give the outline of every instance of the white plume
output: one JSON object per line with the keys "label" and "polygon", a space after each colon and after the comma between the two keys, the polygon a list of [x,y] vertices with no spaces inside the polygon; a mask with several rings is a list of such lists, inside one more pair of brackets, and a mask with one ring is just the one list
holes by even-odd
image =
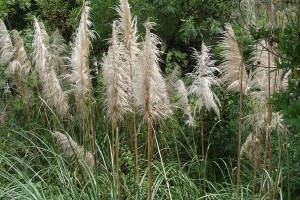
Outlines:
{"label": "white plume", "polygon": [[196,103],[196,110],[198,107],[199,113],[202,108],[209,110],[213,110],[219,117],[220,115],[219,109],[220,103],[218,98],[216,94],[212,91],[211,87],[214,85],[219,85],[218,81],[214,74],[216,72],[220,70],[214,66],[214,61],[211,60],[211,57],[209,52],[209,48],[206,47],[204,43],[202,43],[201,55],[194,49],[192,56],[196,61],[195,72],[187,74],[193,81],[192,85],[188,89],[188,94],[192,94],[196,96],[197,100]]}

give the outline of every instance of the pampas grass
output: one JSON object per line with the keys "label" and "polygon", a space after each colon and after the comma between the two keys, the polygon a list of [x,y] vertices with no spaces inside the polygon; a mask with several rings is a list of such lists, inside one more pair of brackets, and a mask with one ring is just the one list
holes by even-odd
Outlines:
{"label": "pampas grass", "polygon": [[139,56],[139,64],[141,67],[139,77],[139,83],[137,95],[138,103],[140,107],[140,111],[143,115],[145,122],[152,123],[165,117],[169,117],[172,112],[170,108],[170,105],[166,90],[166,84],[164,78],[161,73],[159,66],[159,56],[160,52],[157,46],[161,43],[160,39],[153,33],[151,31],[155,23],[151,22],[147,22],[145,25],[146,31],[145,40],[144,40],[142,49]]}
{"label": "pampas grass", "polygon": [[134,91],[136,87],[134,86],[137,82],[135,80],[136,76],[136,72],[137,56],[139,51],[138,44],[137,39],[138,41],[137,30],[137,19],[132,17],[130,10],[130,7],[127,0],[121,0],[117,9],[116,9],[119,15],[119,22],[118,27],[120,34],[120,40],[123,44],[125,48],[124,47],[124,52],[126,56],[123,58],[125,63],[126,63],[127,67],[125,67],[126,73],[130,74],[129,91],[129,96],[131,108],[132,112],[130,117],[132,122],[131,124],[130,141],[130,147],[133,140],[134,140],[135,157],[136,165],[136,183],[139,184],[139,177],[138,156],[138,152],[136,120],[136,102],[134,97],[135,91]]}
{"label": "pampas grass", "polygon": [[181,74],[180,67],[179,65],[176,65],[170,74],[166,77],[167,91],[169,95],[172,95],[173,91],[176,90],[177,86],[177,82],[180,78]]}
{"label": "pampas grass", "polygon": [[29,74],[31,68],[31,64],[26,53],[23,41],[20,36],[18,31],[16,30],[12,30],[12,37],[15,49],[15,53],[14,60],[9,64],[8,71],[9,74],[14,74],[16,70],[17,71],[20,73],[20,76],[25,75],[25,76]]}
{"label": "pampas grass", "polygon": [[192,114],[191,116],[191,111],[188,98],[188,94],[185,86],[182,80],[178,80],[176,83],[177,89],[177,93],[179,97],[179,99],[177,103],[178,106],[184,110],[184,114],[189,118],[185,120],[185,124],[186,124],[191,127],[194,125],[194,120]]}
{"label": "pampas grass", "polygon": [[123,59],[126,55],[124,53],[124,48],[123,44],[118,41],[118,37],[116,28],[116,22],[114,22],[112,26],[113,31],[112,32],[112,37],[110,42],[110,46],[108,52],[106,56],[104,56],[102,65],[103,71],[103,76],[104,82],[106,89],[106,96],[105,94],[106,100],[107,114],[113,124],[116,124],[124,119],[124,115],[131,110],[129,99],[129,94],[128,94],[130,78],[126,71],[125,67],[127,67]]}
{"label": "pampas grass", "polygon": [[125,48],[122,42],[118,41],[118,35],[116,23],[115,21],[112,26],[112,37],[110,42],[110,46],[107,54],[104,58],[102,63],[103,69],[103,77],[106,90],[106,99],[105,99],[107,110],[107,114],[112,123],[113,129],[116,136],[115,140],[116,148],[115,148],[117,167],[117,176],[118,184],[117,182],[118,192],[118,197],[120,197],[120,179],[119,170],[120,172],[119,163],[119,158],[118,123],[123,121],[125,114],[131,111],[130,99],[128,93],[129,89],[130,77],[126,69],[126,63],[123,58],[127,56],[125,53]]}
{"label": "pampas grass", "polygon": [[9,64],[7,70],[7,74],[8,76],[13,78],[13,84],[15,84],[18,91],[22,98],[22,101],[26,103],[25,104],[27,107],[29,102],[30,105],[31,98],[33,97],[33,92],[31,88],[26,85],[26,81],[29,77],[29,75],[31,68],[31,64],[26,53],[23,41],[20,36],[17,30],[12,30],[12,37],[14,45],[14,52],[15,52],[11,62]]}
{"label": "pampas grass", "polygon": [[67,52],[65,42],[64,40],[58,29],[54,32],[53,32],[51,36],[53,41],[50,45],[51,47],[52,58],[51,62],[55,69],[55,70],[59,72],[59,73],[62,77],[66,77],[68,74],[66,63],[68,59],[64,54]]}
{"label": "pampas grass", "polygon": [[57,131],[55,131],[50,133],[56,138],[58,147],[62,150],[64,156],[73,160],[78,160],[85,161],[88,167],[92,170],[93,170],[95,163],[94,165],[94,160],[91,152],[86,151],[83,147],[77,144],[71,137],[61,133]]}
{"label": "pampas grass", "polygon": [[86,106],[85,103],[87,94],[89,90],[89,84],[90,80],[89,79],[88,62],[89,48],[88,48],[91,44],[90,39],[96,38],[93,31],[89,30],[92,24],[89,13],[90,11],[89,3],[88,1],[83,5],[82,12],[80,22],[74,41],[72,49],[72,53],[70,61],[71,73],[69,76],[69,80],[71,83],[75,94],[78,112],[83,114],[86,110]]}
{"label": "pampas grass", "polygon": [[211,56],[209,50],[203,42],[202,44],[201,51],[200,55],[194,48],[193,51],[192,57],[196,60],[196,64],[194,72],[186,75],[193,79],[193,83],[188,89],[188,94],[197,96],[196,107],[199,111],[199,112],[203,109],[211,110],[215,112],[219,118],[220,114],[219,108],[220,104],[218,97],[212,90],[211,87],[215,85],[219,86],[218,80],[215,76],[214,73],[219,71],[219,69],[213,66],[215,61],[211,61]]}
{"label": "pampas grass", "polygon": [[[285,89],[287,85],[287,77],[281,77],[283,73],[282,69],[278,69],[274,70],[276,68],[275,63],[275,59],[273,54],[267,55],[269,54],[267,48],[267,42],[264,40],[262,40],[257,43],[256,48],[254,53],[255,55],[254,59],[256,67],[253,72],[251,83],[251,87],[259,90],[268,92],[268,84],[265,84],[265,82],[268,78],[269,74],[270,76],[270,90],[271,94],[280,90],[281,89]],[[271,68],[269,73],[269,67]],[[270,59],[268,58],[270,55]]]}
{"label": "pampas grass", "polygon": [[[224,60],[220,66],[222,75],[221,76],[221,81],[227,84],[227,90],[229,91],[238,92],[240,88],[240,80],[242,75],[242,84],[243,88],[242,89],[243,93],[247,93],[250,88],[249,78],[248,77],[243,59],[242,54],[242,53],[236,40],[234,32],[230,24],[226,22],[225,26],[225,30],[223,33],[222,45],[224,49],[222,51],[220,55],[224,58]],[[241,76],[241,72],[242,70],[242,74]],[[240,69],[243,68],[243,70]]]}
{"label": "pampas grass", "polygon": [[140,107],[140,111],[144,119],[148,126],[148,136],[147,140],[148,144],[148,199],[152,199],[152,173],[151,169],[152,149],[152,131],[154,131],[154,123],[157,122],[164,117],[170,116],[171,112],[169,101],[167,94],[166,85],[164,78],[161,73],[159,66],[159,56],[160,52],[157,46],[161,43],[159,37],[150,31],[153,29],[154,23],[149,21],[145,23],[146,33],[142,48],[139,57],[139,64],[141,67],[139,74],[139,80],[138,82],[140,86],[137,89],[137,100]]}
{"label": "pampas grass", "polygon": [[5,65],[9,63],[11,60],[14,54],[14,48],[11,41],[8,31],[3,21],[0,18],[0,63],[1,65]]}
{"label": "pampas grass", "polygon": [[188,91],[188,95],[196,95],[196,100],[195,111],[197,108],[201,115],[201,137],[202,157],[203,160],[205,155],[204,150],[204,110],[210,110],[214,111],[219,118],[219,109],[220,103],[218,98],[216,94],[211,89],[212,85],[219,85],[218,81],[214,74],[220,70],[214,66],[215,61],[211,60],[211,56],[209,52],[211,50],[202,42],[201,51],[200,55],[194,48],[192,56],[196,61],[196,65],[193,72],[186,75],[191,78],[192,78],[193,82],[191,86],[189,86]]}
{"label": "pampas grass", "polygon": [[44,28],[40,27],[40,24],[36,18],[34,18],[34,25],[35,31],[33,43],[33,50],[34,48],[33,56],[34,54],[33,60],[35,65],[35,69],[38,73],[40,77],[40,80],[42,84],[42,92],[44,97],[51,107],[53,107],[60,116],[65,116],[68,112],[69,107],[68,102],[68,95],[61,88],[59,80],[56,75],[54,68],[51,64],[52,55],[49,49],[49,38],[47,38],[48,34]]}

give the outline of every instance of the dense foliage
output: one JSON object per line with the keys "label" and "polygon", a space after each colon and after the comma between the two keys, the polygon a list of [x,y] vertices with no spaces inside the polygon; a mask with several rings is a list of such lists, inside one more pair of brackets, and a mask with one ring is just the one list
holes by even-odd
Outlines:
{"label": "dense foliage", "polygon": [[300,121],[300,3],[296,1],[284,1],[178,0],[128,0],[130,11],[126,0],[89,1],[37,0],[0,1],[0,199],[147,199],[202,199],[300,199],[299,141]]}

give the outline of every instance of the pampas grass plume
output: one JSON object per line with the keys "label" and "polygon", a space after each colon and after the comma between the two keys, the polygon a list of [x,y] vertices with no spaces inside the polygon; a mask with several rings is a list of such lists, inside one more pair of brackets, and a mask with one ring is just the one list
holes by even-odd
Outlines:
{"label": "pampas grass plume", "polygon": [[69,76],[69,80],[72,84],[76,99],[78,109],[81,113],[85,113],[85,100],[87,92],[88,92],[89,80],[87,61],[88,56],[89,52],[87,47],[91,45],[90,39],[92,39],[95,37],[94,33],[90,29],[92,24],[89,13],[90,11],[89,3],[90,2],[86,1],[83,7],[80,22],[75,38],[72,49],[72,53],[70,61],[71,73]]}
{"label": "pampas grass plume", "polygon": [[239,92],[240,88],[240,84],[241,68],[243,68],[242,80],[243,80],[242,84],[243,88],[242,89],[245,94],[250,88],[248,77],[246,70],[238,44],[233,30],[231,26],[231,24],[227,23],[225,25],[225,30],[223,33],[222,45],[224,49],[222,50],[221,55],[224,59],[223,63],[220,66],[222,74],[221,79],[221,81],[227,84],[228,85],[227,89],[228,91]]}
{"label": "pampas grass plume", "polygon": [[81,146],[76,143],[71,137],[61,133],[57,131],[55,131],[51,133],[56,139],[59,147],[63,152],[64,153],[62,154],[71,159],[76,159],[80,160],[85,161],[90,169],[93,170],[94,166],[94,161],[93,156],[91,152],[87,151]]}
{"label": "pampas grass plume", "polygon": [[16,30],[12,30],[12,37],[15,48],[15,54],[14,61],[11,62],[8,68],[8,72],[9,74],[13,74],[16,72],[14,71],[19,71],[21,77],[23,75],[28,75],[31,69],[31,64],[26,53],[23,41],[20,36],[18,31]]}
{"label": "pampas grass plume", "polygon": [[128,94],[130,78],[128,73],[126,73],[126,66],[124,60],[125,56],[126,57],[124,44],[118,40],[117,25],[115,21],[112,26],[112,37],[110,41],[110,46],[107,55],[103,59],[102,63],[104,83],[106,88],[106,100],[105,100],[107,108],[107,113],[111,120],[115,126],[119,121],[122,121],[125,114],[130,111],[129,94]]}
{"label": "pampas grass plume", "polygon": [[8,31],[3,21],[0,18],[0,63],[1,65],[5,65],[9,63],[11,60],[14,54],[14,48],[11,41]]}
{"label": "pampas grass plume", "polygon": [[220,113],[219,109],[220,103],[218,98],[216,94],[212,91],[211,87],[214,85],[219,85],[218,81],[214,74],[217,71],[219,71],[218,68],[214,67],[214,61],[211,60],[209,50],[203,42],[200,55],[194,48],[193,51],[192,57],[196,60],[196,64],[195,69],[193,73],[188,73],[187,76],[193,79],[193,83],[188,89],[188,94],[197,96],[196,104],[196,108],[200,111],[203,107],[205,109],[214,111],[219,117]]}
{"label": "pampas grass plume", "polygon": [[43,95],[46,100],[56,111],[60,116],[66,116],[69,108],[68,103],[68,97],[66,93],[61,89],[60,82],[55,73],[54,68],[51,64],[51,59],[52,61],[53,56],[48,48],[50,48],[49,43],[47,44],[43,43],[49,41],[48,35],[43,25],[41,28],[40,24],[36,18],[34,18],[35,34],[33,43],[35,68],[38,72],[40,77],[40,81],[42,82]]}
{"label": "pampas grass plume", "polygon": [[189,126],[193,126],[194,122],[193,118],[191,114],[191,111],[188,99],[188,96],[186,88],[182,80],[178,80],[176,83],[178,96],[179,96],[178,105],[180,107],[184,110],[184,114],[189,118],[184,122]]}
{"label": "pampas grass plume", "polygon": [[141,111],[144,116],[144,119],[150,122],[158,120],[162,117],[166,117],[170,116],[172,112],[170,108],[170,105],[166,89],[166,84],[163,76],[161,73],[159,66],[159,58],[160,52],[157,46],[161,43],[160,39],[153,33],[151,31],[156,23],[150,22],[145,23],[146,33],[145,38],[142,49],[139,56],[139,64],[141,67],[139,77],[139,83],[140,87],[138,89],[138,102],[141,107]]}

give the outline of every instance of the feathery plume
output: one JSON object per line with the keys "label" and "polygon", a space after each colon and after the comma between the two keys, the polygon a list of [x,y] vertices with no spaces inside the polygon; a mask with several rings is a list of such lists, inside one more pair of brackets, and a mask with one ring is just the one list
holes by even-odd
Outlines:
{"label": "feathery plume", "polygon": [[55,69],[58,70],[59,74],[63,76],[63,77],[67,76],[68,72],[66,64],[66,62],[68,58],[64,56],[63,56],[66,52],[66,47],[65,42],[58,29],[56,31],[52,33],[52,37],[53,41],[50,46],[51,46],[52,59],[51,62]]}
{"label": "feathery plume", "polygon": [[28,75],[31,68],[31,64],[26,53],[23,41],[20,36],[18,31],[16,30],[12,30],[12,37],[15,48],[15,54],[16,54],[13,61],[9,64],[8,71],[9,74],[13,74],[16,72],[14,71],[19,71],[21,77],[23,75]]}
{"label": "feathery plume", "polygon": [[7,75],[13,78],[13,84],[15,84],[18,91],[22,98],[22,101],[25,102],[30,105],[31,104],[31,100],[30,100],[33,96],[33,92],[31,88],[26,85],[26,79],[28,78],[29,72],[31,68],[31,64],[27,56],[24,45],[23,41],[20,36],[17,30],[12,30],[12,37],[14,45],[14,52],[15,52],[12,60],[9,64],[7,70]]}
{"label": "feathery plume", "polygon": [[138,82],[139,86],[137,86],[137,102],[139,106],[144,119],[147,123],[148,127],[147,137],[148,149],[148,199],[151,199],[152,191],[152,171],[151,167],[152,151],[152,138],[153,124],[158,121],[163,117],[169,117],[172,112],[170,108],[169,100],[167,94],[166,84],[164,78],[161,73],[159,66],[159,58],[160,52],[157,46],[161,43],[160,39],[155,34],[151,32],[155,23],[147,21],[145,25],[146,32],[144,41],[139,56],[139,65],[141,68],[138,74]]}
{"label": "feathery plume", "polygon": [[224,49],[221,53],[221,55],[224,59],[224,61],[220,66],[222,74],[221,78],[222,82],[226,83],[228,85],[227,90],[230,91],[238,92],[240,89],[240,84],[241,68],[243,68],[242,73],[243,71],[242,78],[242,84],[243,88],[242,89],[245,94],[250,88],[248,77],[246,70],[238,44],[236,40],[234,32],[230,24],[226,22],[225,27],[226,30],[223,33],[224,37],[223,35],[222,45]]}
{"label": "feathery plume", "polygon": [[71,159],[76,159],[81,160],[86,162],[88,166],[91,170],[94,168],[94,160],[92,155],[91,152],[87,151],[81,146],[76,143],[71,137],[61,133],[57,131],[51,132],[56,139],[58,144],[58,145],[63,152],[64,153],[62,154]]}
{"label": "feathery plume", "polygon": [[43,95],[46,100],[50,105],[52,107],[56,110],[56,112],[62,116],[65,116],[67,113],[69,108],[68,103],[68,97],[66,93],[62,89],[53,67],[51,65],[52,55],[48,48],[50,46],[44,43],[45,41],[49,41],[48,35],[45,29],[39,26],[41,25],[36,18],[34,18],[35,36],[34,34],[33,47],[34,50],[33,55],[33,60],[35,64],[35,69],[38,73],[40,77],[40,81],[42,82],[42,91]]}
{"label": "feathery plume", "polygon": [[253,63],[257,66],[254,70],[252,76],[251,87],[258,89],[262,91],[268,91],[268,84],[265,83],[266,80],[268,80],[269,72],[268,68],[269,66],[268,61],[270,55],[270,66],[271,70],[270,75],[270,79],[271,87],[270,85],[271,93],[271,94],[279,90],[279,89],[283,89],[287,86],[286,81],[286,77],[284,77],[282,81],[281,79],[282,73],[283,73],[281,69],[277,69],[276,71],[272,70],[272,69],[276,68],[274,59],[274,55],[272,53],[268,53],[268,50],[266,49],[267,43],[265,40],[262,40],[257,43],[255,53],[254,51],[255,56],[254,58],[255,62]]}
{"label": "feathery plume", "polygon": [[120,59],[124,59],[124,63],[128,66],[124,68],[125,73],[129,74],[128,90],[128,96],[131,109],[132,113],[131,116],[132,122],[131,127],[132,133],[130,133],[130,143],[134,137],[135,146],[135,150],[136,172],[136,181],[139,185],[139,178],[138,155],[137,139],[136,126],[136,106],[137,108],[135,97],[135,84],[139,84],[136,80],[136,69],[137,57],[139,50],[137,40],[137,19],[131,17],[130,7],[127,0],[120,0],[120,4],[116,9],[119,15],[119,22],[118,26],[120,34],[120,42],[124,44],[124,49],[125,57]]}
{"label": "feathery plume", "polygon": [[179,96],[179,99],[177,103],[179,107],[180,107],[184,110],[184,114],[189,117],[188,118],[185,122],[188,126],[193,126],[193,120],[194,122],[192,115],[191,116],[191,111],[188,99],[188,97],[187,93],[186,88],[182,80],[178,80],[176,83],[178,96]]}
{"label": "feathery plume", "polygon": [[116,125],[120,121],[122,121],[124,116],[127,112],[131,110],[130,107],[128,90],[130,78],[126,71],[126,66],[123,58],[127,56],[126,55],[124,49],[125,49],[124,45],[118,41],[118,37],[116,23],[115,21],[112,26],[112,37],[110,42],[110,46],[107,55],[103,59],[102,63],[104,83],[106,88],[106,100],[105,100],[107,108],[107,113],[110,118],[112,123]]}
{"label": "feathery plume", "polygon": [[49,52],[47,47],[45,43],[43,43],[49,39],[47,38],[45,38],[44,30],[42,30],[38,21],[35,17],[34,20],[34,27],[35,33],[34,35],[32,47],[33,47],[33,61],[35,68],[39,75],[41,80],[42,81],[47,79],[48,69],[48,65],[51,58],[50,52]]}
{"label": "feathery plume", "polygon": [[38,22],[40,27],[42,38],[43,36],[43,42],[48,49],[50,45],[49,39],[49,36],[46,30],[44,23],[41,21]]}
{"label": "feathery plume", "polygon": [[130,7],[128,3],[128,0],[120,0],[120,4],[118,8],[117,7],[117,11],[120,17],[119,21],[119,26],[122,36],[121,38],[125,45],[125,47],[128,51],[130,58],[132,58],[138,53],[137,40],[137,35],[136,37],[137,31],[137,23],[136,18],[132,18],[130,10]]}
{"label": "feathery plume", "polygon": [[95,36],[94,33],[90,29],[92,24],[89,13],[90,11],[89,3],[87,0],[83,7],[80,22],[73,45],[72,49],[72,53],[70,61],[71,73],[69,76],[69,79],[72,85],[74,90],[77,103],[78,110],[83,114],[85,110],[85,100],[88,89],[89,82],[88,77],[89,77],[88,72],[87,60],[89,52],[87,46],[91,46],[90,37],[92,40]]}
{"label": "feathery plume", "polygon": [[172,72],[166,77],[167,90],[168,94],[172,94],[173,90],[175,90],[177,85],[176,84],[176,83],[180,78],[181,73],[180,68],[178,65],[176,65]]}
{"label": "feathery plume", "polygon": [[263,139],[263,137],[260,131],[254,133],[253,132],[248,135],[243,145],[242,146],[240,152],[242,158],[243,155],[247,155],[249,158],[249,159],[253,160],[257,163],[259,162],[261,153],[261,147]]}
{"label": "feathery plume", "polygon": [[44,84],[43,91],[43,95],[45,98],[56,111],[61,116],[66,116],[68,112],[69,108],[68,101],[68,96],[66,92],[62,90],[59,79],[58,79],[56,74],[54,70],[51,70],[48,74],[46,82]]}
{"label": "feathery plume", "polygon": [[[254,126],[258,129],[264,131],[262,130],[267,130],[268,126],[268,100],[269,96],[267,91],[253,91],[252,93],[251,91],[251,96],[253,99],[254,104],[253,113],[246,116],[245,115],[246,123],[250,124]],[[274,130],[276,129],[280,131],[283,131],[284,127],[282,115],[278,112],[272,112],[272,119],[271,121],[270,128]]]}
{"label": "feathery plume", "polygon": [[8,31],[3,21],[0,18],[0,63],[1,65],[5,65],[9,63],[11,60],[14,54],[14,48],[11,41]]}
{"label": "feathery plume", "polygon": [[126,56],[122,59],[126,59],[124,61],[128,67],[124,68],[129,75],[130,75],[129,90],[129,97],[132,109],[133,111],[135,108],[135,100],[134,95],[135,91],[134,91],[136,87],[133,85],[137,83],[135,79],[136,77],[136,70],[137,56],[139,51],[137,39],[138,39],[137,34],[137,19],[132,17],[130,10],[130,7],[128,3],[128,0],[120,0],[120,4],[116,9],[120,17],[118,21],[119,21],[118,26],[118,34],[120,34],[120,42],[122,42],[125,48],[124,47],[124,52]]}
{"label": "feathery plume", "polygon": [[201,55],[196,51],[198,50],[193,49],[192,57],[196,60],[196,64],[195,69],[193,73],[188,73],[187,76],[193,79],[193,83],[188,89],[188,94],[192,94],[196,95],[197,99],[196,104],[196,110],[198,107],[199,113],[203,107],[208,110],[212,110],[220,117],[219,109],[220,103],[218,98],[216,94],[212,91],[211,86],[214,85],[219,85],[218,81],[214,74],[220,70],[214,66],[215,61],[211,60],[210,49],[206,47],[204,43],[202,43]]}
{"label": "feathery plume", "polygon": [[139,77],[138,98],[138,102],[141,107],[141,110],[144,116],[144,119],[150,122],[160,119],[162,117],[168,117],[171,113],[170,105],[166,89],[166,84],[164,78],[161,73],[159,66],[159,56],[160,52],[157,46],[161,43],[160,39],[156,35],[151,32],[155,23],[151,22],[147,22],[145,25],[146,31],[145,40],[141,51],[139,57],[139,64],[141,67]]}

